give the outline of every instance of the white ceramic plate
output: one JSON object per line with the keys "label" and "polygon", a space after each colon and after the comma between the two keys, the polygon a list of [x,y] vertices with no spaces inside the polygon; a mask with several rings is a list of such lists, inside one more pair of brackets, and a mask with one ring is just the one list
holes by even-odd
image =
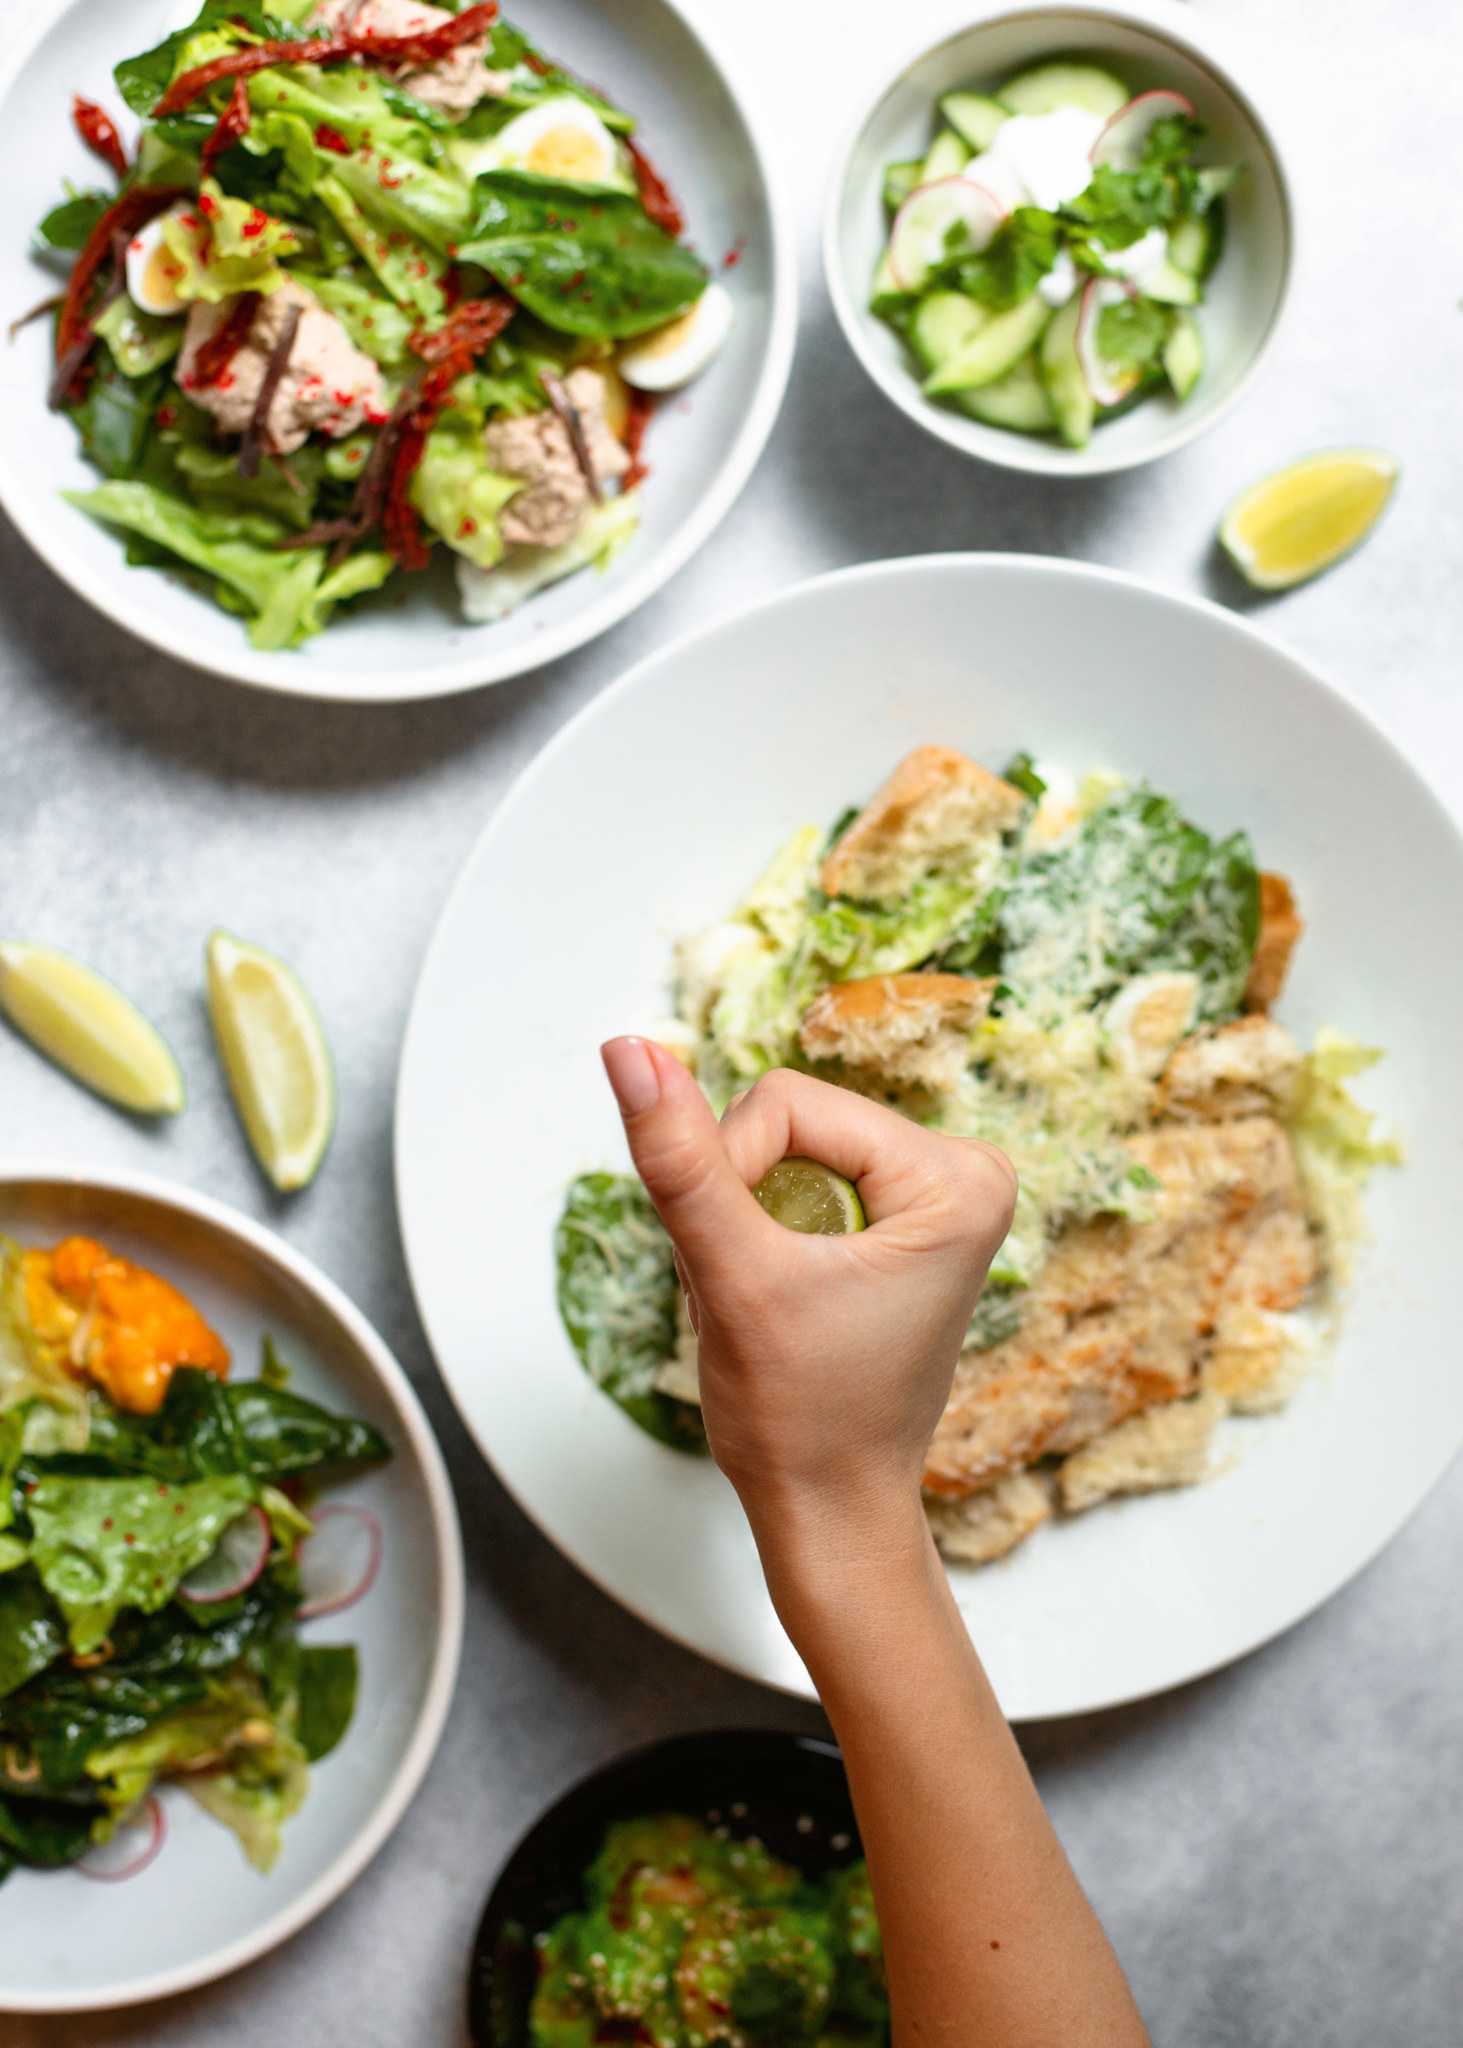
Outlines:
{"label": "white ceramic plate", "polygon": [[[1172,452],[1215,424],[1249,389],[1278,335],[1292,265],[1294,209],[1274,128],[1233,73],[1221,29],[1174,0],[1113,0],[1113,4],[1010,5],[1006,0],[940,0],[946,33],[931,45],[934,24],[924,21],[920,46],[858,122],[834,172],[825,220],[824,261],[830,293],[845,336],[872,380],[911,419],[952,446],[1007,468],[1054,475],[1091,475],[1129,468]],[[1198,313],[1206,354],[1204,373],[1186,402],[1155,394],[1120,418],[1097,426],[1086,449],[1065,448],[1054,436],[1032,436],[993,427],[923,397],[906,345],[868,306],[870,286],[889,234],[881,193],[885,165],[923,154],[934,132],[937,98],[954,89],[992,90],[1018,70],[1072,52],[1110,66],[1138,91],[1164,85],[1189,95],[1207,131],[1203,160],[1244,168],[1226,200],[1227,241]]]}
{"label": "white ceramic plate", "polygon": [[[564,581],[493,626],[464,623],[445,549],[435,549],[432,570],[402,578],[299,650],[264,655],[251,649],[241,622],[160,572],[127,567],[121,541],[61,499],[59,491],[96,485],[68,418],[46,411],[50,323],[37,322],[0,351],[0,504],[53,570],[108,617],[172,656],[239,681],[305,696],[381,701],[440,695],[498,681],[556,658],[603,632],[652,595],[704,542],[737,497],[766,441],[786,386],[797,321],[792,233],[769,187],[762,151],[740,103],[708,52],[669,0],[524,0],[508,15],[552,55],[598,84],[640,117],[647,146],[684,205],[692,239],[735,296],[738,323],[720,359],[691,390],[661,407],[646,443],[652,472],[644,490],[641,532],[603,575],[592,570]],[[147,48],[197,11],[188,0],[48,0],[0,71],[0,325],[57,289],[57,273],[32,254],[33,226],[61,196],[62,180],[104,185],[108,175],[74,135],[69,118],[76,90],[120,110],[110,71],[119,58]],[[720,272],[721,259],[736,246],[742,251],[734,270]]]}
{"label": "white ceramic plate", "polygon": [[301,1625],[306,1642],[355,1642],[360,1652],[360,1692],[352,1724],[340,1747],[312,1770],[309,1797],[285,1829],[282,1856],[267,1877],[247,1865],[236,1837],[179,1791],[164,1791],[169,1836],[152,1864],[125,1882],[98,1883],[74,1871],[16,1871],[0,1892],[0,2011],[71,2012],[134,2003],[196,1986],[254,1959],[304,1926],[356,1878],[401,1818],[431,1760],[450,1704],[463,1628],[462,1559],[456,1512],[440,1453],[408,1379],[373,1329],[332,1283],[273,1234],[204,1197],[150,1178],[8,1165],[0,1170],[0,1233],[40,1244],[80,1230],[147,1264],[184,1289],[225,1339],[240,1378],[256,1374],[263,1334],[274,1333],[301,1394],[375,1423],[394,1447],[391,1464],[329,1495],[370,1506],[384,1529],[381,1569],[368,1594],[349,1610]]}
{"label": "white ceramic plate", "polygon": [[397,1188],[412,1277],[437,1356],[470,1429],[520,1503],[590,1576],[661,1630],[768,1684],[807,1693],[806,1675],[774,1617],[740,1506],[714,1467],[655,1444],[589,1383],[555,1315],[552,1238],[566,1183],[580,1171],[628,1164],[596,1046],[665,1014],[672,940],[728,912],[793,828],[838,817],[918,742],[944,742],[999,766],[1017,749],[1148,778],[1212,830],[1248,827],[1262,862],[1292,876],[1308,923],[1281,1014],[1303,1038],[1329,1020],[1390,1052],[1366,1094],[1406,1134],[1408,1168],[1377,1175],[1368,1204],[1375,1229],[1340,1345],[1278,1418],[1228,1425],[1235,1461],[1208,1486],[1112,1506],[1040,1531],[1004,1564],[951,1577],[1007,1713],[1023,1719],[1085,1711],[1177,1684],[1249,1650],[1313,1609],[1374,1555],[1433,1484],[1463,1436],[1454,1297],[1463,1200],[1457,1166],[1463,1123],[1463,958],[1439,937],[1463,928],[1463,842],[1419,778],[1365,719],[1301,662],[1228,613],[1104,570],[1041,558],[949,555],[876,564],[819,579],[645,661],[578,716],[529,768],[486,831],[445,913],[422,974],[404,1050],[397,1114]]}

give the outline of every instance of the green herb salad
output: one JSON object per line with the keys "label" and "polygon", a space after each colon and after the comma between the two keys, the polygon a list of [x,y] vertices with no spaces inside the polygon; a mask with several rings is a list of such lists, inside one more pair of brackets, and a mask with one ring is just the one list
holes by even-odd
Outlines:
{"label": "green herb salad", "polygon": [[1167,88],[1139,92],[1090,62],[1052,61],[1010,79],[992,95],[957,90],[940,99],[938,130],[926,155],[886,166],[883,194],[892,224],[873,287],[872,308],[908,342],[927,394],[991,425],[1086,446],[1093,429],[1165,386],[1179,402],[1191,397],[1204,370],[1203,344],[1195,313],[1224,243],[1224,198],[1237,168],[1201,163],[1204,131],[1188,98]]}
{"label": "green herb salad", "polygon": [[325,628],[334,610],[446,551],[470,621],[493,621],[550,583],[611,557],[635,536],[652,395],[680,387],[707,365],[731,330],[733,302],[683,239],[680,209],[637,141],[635,119],[545,57],[489,3],[447,9],[400,0],[207,0],[192,24],[116,68],[116,88],[142,128],[134,151],[104,108],[77,97],[73,118],[117,183],[70,193],[38,226],[41,251],[74,262],[57,308],[51,404],[69,412],[102,483],[72,501],[126,538],[129,562],[178,571],[243,621],[256,648],[293,648]]}
{"label": "green herb salad", "polygon": [[369,1511],[348,1503],[314,1504],[319,1490],[389,1459],[389,1445],[367,1422],[333,1414],[291,1390],[288,1369],[267,1337],[258,1379],[228,1380],[229,1354],[190,1303],[164,1280],[88,1238],[70,1238],[49,1249],[0,1241],[0,1879],[20,1865],[46,1869],[75,1863],[93,1877],[130,1877],[160,1849],[167,1823],[153,1787],[172,1782],[235,1832],[250,1863],[267,1872],[280,1852],[283,1825],[307,1796],[310,1766],[336,1748],[352,1719],[358,1679],[354,1647],[302,1643],[298,1621],[348,1606],[369,1587],[379,1558],[380,1530]]}
{"label": "green herb salad", "polygon": [[539,1977],[531,2008],[529,2033],[533,2048],[591,2048],[600,2041],[636,2041],[662,2048],[751,2048],[760,2042],[770,2048],[883,2048],[889,2038],[889,2011],[882,1947],[866,1866],[860,1861],[815,1882],[773,1857],[763,1845],[680,1814],[613,1823],[585,1879],[586,1909],[565,1915],[539,1939]]}
{"label": "green herb salad", "polygon": [[[1348,1087],[1380,1054],[1327,1027],[1306,1051],[1271,1013],[1304,926],[1288,881],[1259,867],[1245,832],[1208,833],[1167,794],[1100,770],[1082,776],[1020,754],[998,775],[951,749],[922,746],[859,809],[795,832],[731,916],[680,942],[676,957],[677,1018],[651,1029],[690,1063],[716,1110],[772,1068],[797,1069],[864,1093],[935,1129],[998,1143],[1020,1173],[1015,1216],[974,1316],[924,1477],[931,1518],[949,1555],[983,1562],[1049,1519],[1109,1496],[1202,1478],[1221,1421],[1281,1406],[1335,1320],[1364,1228],[1362,1193],[1374,1166],[1401,1158]],[[695,1344],[666,1235],[638,1180],[599,1172],[570,1187],[557,1235],[560,1314],[587,1373],[644,1429],[675,1448],[703,1449]]]}

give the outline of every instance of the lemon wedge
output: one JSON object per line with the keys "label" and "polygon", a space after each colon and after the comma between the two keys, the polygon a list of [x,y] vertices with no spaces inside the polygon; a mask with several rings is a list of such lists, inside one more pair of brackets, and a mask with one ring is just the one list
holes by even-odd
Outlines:
{"label": "lemon wedge", "polygon": [[848,1180],[825,1165],[807,1158],[792,1156],[773,1166],[757,1185],[753,1194],[774,1220],[795,1231],[812,1234],[843,1234],[864,1229],[867,1221],[856,1189]]}
{"label": "lemon wedge", "polygon": [[145,1115],[172,1115],[182,1110],[186,1095],[176,1058],[156,1030],[114,986],[70,956],[46,945],[0,941],[0,1008],[23,1036],[75,1079],[121,1107]]}
{"label": "lemon wedge", "polygon": [[316,1010],[298,977],[276,956],[220,930],[211,934],[206,951],[208,1007],[220,1055],[241,1121],[260,1165],[277,1188],[288,1192],[304,1187],[315,1175],[330,1140],[335,1118],[335,1087],[328,1044]]}
{"label": "lemon wedge", "polygon": [[1247,581],[1263,590],[1287,589],[1327,569],[1363,542],[1387,507],[1400,473],[1400,464],[1383,450],[1351,448],[1324,452],[1303,459],[1269,475],[1240,493],[1227,509],[1219,529],[1219,540]]}

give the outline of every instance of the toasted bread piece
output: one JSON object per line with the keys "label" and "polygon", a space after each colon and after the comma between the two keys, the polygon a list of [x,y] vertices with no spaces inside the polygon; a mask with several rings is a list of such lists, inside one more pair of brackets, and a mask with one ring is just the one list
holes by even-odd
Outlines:
{"label": "toasted bread piece", "polygon": [[909,973],[855,980],[830,986],[814,999],[803,1015],[799,1040],[809,1060],[838,1063],[850,1070],[890,1082],[938,1090],[954,1086],[970,1059],[970,1034],[985,1017],[998,981],[950,974]]}
{"label": "toasted bread piece", "polygon": [[1277,1113],[1290,1103],[1301,1074],[1303,1056],[1291,1035],[1271,1019],[1257,1014],[1194,1035],[1177,1046],[1162,1073],[1153,1114],[1161,1120],[1214,1123]]}
{"label": "toasted bread piece", "polygon": [[1006,830],[1020,815],[1026,801],[1021,792],[969,758],[950,749],[926,745],[909,754],[838,839],[823,861],[819,879],[825,893],[883,903],[903,895],[923,874],[946,867],[968,853],[971,843]]}
{"label": "toasted bread piece", "polygon": [[1195,1396],[1160,1406],[1124,1421],[1069,1456],[1059,1470],[1058,1481],[1065,1510],[1078,1512],[1114,1495],[1142,1493],[1197,1483],[1207,1475],[1212,1439],[1227,1405],[1218,1393],[1200,1392]]}
{"label": "toasted bread piece", "polygon": [[985,1563],[1007,1553],[1052,1515],[1051,1486],[1029,1472],[1015,1472],[960,1501],[925,1500],[927,1519],[943,1556],[965,1563]]}
{"label": "toasted bread piece", "polygon": [[[1286,1132],[1269,1117],[1207,1126],[1169,1125],[1128,1140],[1133,1158],[1159,1178],[1149,1222],[1109,1217],[1077,1226],[1062,1235],[1028,1296],[1022,1328],[997,1346],[961,1355],[949,1401],[928,1453],[924,1481],[927,1492],[957,1499],[1045,1455],[1072,1451],[1130,1415],[1194,1391],[1230,1276],[1263,1225],[1278,1212],[1300,1217],[1300,1194]],[[1306,1268],[1274,1272],[1266,1305],[1293,1308],[1304,1290]]]}
{"label": "toasted bread piece", "polygon": [[1292,952],[1304,929],[1288,880],[1277,874],[1260,872],[1260,930],[1244,994],[1244,1008],[1251,1012],[1264,1012],[1279,998]]}

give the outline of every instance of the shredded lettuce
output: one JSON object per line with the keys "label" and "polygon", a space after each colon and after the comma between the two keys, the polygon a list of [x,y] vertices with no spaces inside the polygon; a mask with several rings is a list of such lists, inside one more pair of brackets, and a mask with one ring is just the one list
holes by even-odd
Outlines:
{"label": "shredded lettuce", "polygon": [[1396,1135],[1376,1136],[1374,1115],[1355,1100],[1345,1084],[1373,1066],[1385,1055],[1328,1026],[1321,1027],[1306,1062],[1286,1120],[1307,1211],[1325,1244],[1331,1281],[1340,1288],[1348,1282],[1365,1225],[1360,1199],[1373,1169],[1379,1164],[1402,1165],[1404,1153]]}
{"label": "shredded lettuce", "polygon": [[302,245],[294,227],[251,203],[225,194],[215,179],[203,179],[197,207],[164,215],[161,238],[182,270],[173,287],[181,300],[216,304],[247,291],[269,294],[287,281],[279,259],[299,253]]}
{"label": "shredded lettuce", "polygon": [[497,515],[523,487],[523,479],[494,471],[487,457],[480,411],[452,405],[445,410],[428,436],[421,461],[411,481],[411,498],[431,528],[460,556],[484,571],[493,569],[505,552]]}

